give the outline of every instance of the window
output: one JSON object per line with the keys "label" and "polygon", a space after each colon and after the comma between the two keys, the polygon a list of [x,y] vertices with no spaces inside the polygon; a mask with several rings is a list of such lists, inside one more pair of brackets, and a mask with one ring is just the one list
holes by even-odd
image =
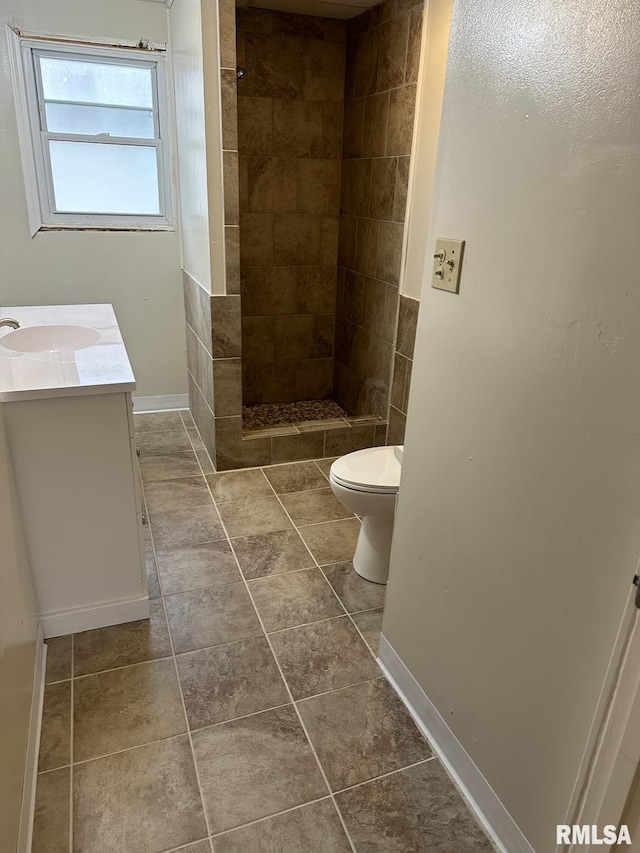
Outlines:
{"label": "window", "polygon": [[162,228],[171,224],[170,173],[167,142],[164,56],[155,52],[83,45],[19,38],[11,30],[14,79],[30,213],[33,233],[41,227]]}

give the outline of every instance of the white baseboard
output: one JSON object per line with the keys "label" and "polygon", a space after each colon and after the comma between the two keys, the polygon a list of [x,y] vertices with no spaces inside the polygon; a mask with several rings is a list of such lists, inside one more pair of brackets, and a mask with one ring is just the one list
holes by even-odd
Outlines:
{"label": "white baseboard", "polygon": [[490,785],[438,711],[383,634],[381,634],[378,661],[387,678],[440,759],[481,823],[500,851],[504,853],[536,853]]}
{"label": "white baseboard", "polygon": [[83,608],[40,615],[39,618],[44,638],[49,638],[92,629],[125,623],[149,618],[150,612],[149,598],[145,596],[123,601],[117,601]]}
{"label": "white baseboard", "polygon": [[39,748],[45,680],[46,658],[47,648],[44,642],[41,624],[37,628],[35,662],[26,757],[17,853],[30,853],[32,845],[33,824],[35,809]]}
{"label": "white baseboard", "polygon": [[165,411],[181,409],[185,409],[189,407],[189,402],[188,393],[180,394],[153,396],[133,396],[134,413]]}

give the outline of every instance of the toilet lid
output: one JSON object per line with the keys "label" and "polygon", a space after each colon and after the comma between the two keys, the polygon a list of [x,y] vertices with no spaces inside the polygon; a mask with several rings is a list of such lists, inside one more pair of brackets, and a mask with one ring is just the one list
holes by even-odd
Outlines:
{"label": "toilet lid", "polygon": [[401,465],[399,459],[401,455],[394,446],[385,446],[364,449],[350,453],[337,459],[332,465],[330,471],[331,477],[337,482],[351,488],[379,492],[397,492],[400,484]]}

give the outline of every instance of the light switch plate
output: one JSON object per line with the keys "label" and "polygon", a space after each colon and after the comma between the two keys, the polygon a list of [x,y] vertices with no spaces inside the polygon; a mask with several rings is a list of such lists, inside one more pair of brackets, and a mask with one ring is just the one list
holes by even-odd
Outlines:
{"label": "light switch plate", "polygon": [[461,268],[463,259],[465,241],[446,238],[437,238],[435,244],[432,277],[432,287],[453,293],[459,293]]}

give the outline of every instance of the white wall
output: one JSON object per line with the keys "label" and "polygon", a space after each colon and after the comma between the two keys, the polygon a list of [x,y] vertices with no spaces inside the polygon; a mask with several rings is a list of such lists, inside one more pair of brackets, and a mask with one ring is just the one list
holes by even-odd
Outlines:
{"label": "white wall", "polygon": [[12,474],[5,442],[2,414],[0,409],[0,688],[0,825],[0,836],[3,850],[14,851],[17,845],[24,778],[35,660],[35,642],[37,626],[34,595],[13,486]]}
{"label": "white wall", "polygon": [[563,821],[612,645],[640,552],[640,297],[637,244],[640,215],[639,6],[624,0],[567,0],[457,0],[453,16],[433,211],[427,241],[428,252],[438,235],[468,240],[459,296],[423,287],[411,391],[402,482],[383,632],[475,761],[538,852],[552,851],[555,823]]}
{"label": "white wall", "polygon": [[169,12],[170,32],[170,48],[174,73],[178,159],[180,186],[180,213],[182,248],[182,263],[184,270],[209,293],[224,293],[224,238],[219,66],[217,4],[209,3],[203,6],[199,0],[174,0]]}
{"label": "white wall", "polygon": [[146,396],[183,393],[187,391],[183,301],[177,232],[41,232],[30,238],[4,24],[32,33],[106,40],[130,44],[142,38],[162,44],[167,41],[166,8],[161,4],[128,0],[97,0],[41,2],[37,0],[0,0],[0,253],[3,259],[0,280],[0,305],[18,305],[109,302],[114,305],[138,382],[137,395]]}
{"label": "white wall", "polygon": [[[420,156],[411,158],[410,188],[408,202],[404,270],[401,282],[401,292],[409,297],[419,300],[425,263],[425,238],[429,228],[438,145],[453,0],[425,0],[420,75],[418,83],[414,138],[414,150],[420,152]],[[427,267],[431,268],[431,257],[427,261]]]}
{"label": "white wall", "polygon": [[209,220],[208,209],[202,30],[200,0],[175,0],[169,12],[169,44],[173,69],[176,115],[176,129],[179,179],[179,199],[182,251],[182,265],[185,271],[211,293],[211,275],[209,251]]}

